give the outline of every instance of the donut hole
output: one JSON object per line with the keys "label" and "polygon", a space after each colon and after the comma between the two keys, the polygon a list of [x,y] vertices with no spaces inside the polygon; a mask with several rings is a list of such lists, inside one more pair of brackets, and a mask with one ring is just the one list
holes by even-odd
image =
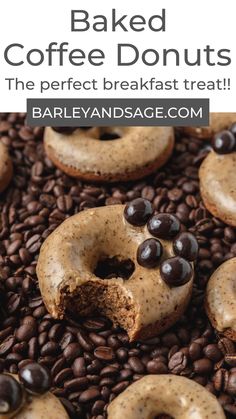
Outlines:
{"label": "donut hole", "polygon": [[100,128],[99,131],[99,139],[103,141],[107,141],[119,139],[121,138],[121,132],[120,130],[116,128],[112,129],[111,127],[107,128]]}
{"label": "donut hole", "polygon": [[168,414],[163,413],[161,414],[157,415],[152,419],[175,419],[173,417]]}
{"label": "donut hole", "polygon": [[115,256],[116,257],[106,257],[99,260],[94,271],[94,274],[98,277],[102,279],[106,279],[115,278],[119,277],[128,280],[133,273],[135,269],[135,265],[131,259],[120,260],[119,258]]}
{"label": "donut hole", "polygon": [[121,137],[118,134],[114,133],[104,133],[100,135],[99,139],[103,141],[106,140],[113,140],[118,139]]}

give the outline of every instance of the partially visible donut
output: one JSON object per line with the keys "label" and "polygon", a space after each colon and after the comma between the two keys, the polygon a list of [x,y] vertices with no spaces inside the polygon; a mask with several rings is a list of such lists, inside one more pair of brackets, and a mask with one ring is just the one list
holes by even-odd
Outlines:
{"label": "partially visible donut", "polygon": [[[171,155],[174,145],[174,130],[170,127],[112,127],[108,128],[92,128],[85,130],[81,128],[67,132],[65,128],[60,132],[55,131],[55,129],[49,128],[45,128],[44,140],[45,150],[48,156],[56,166],[69,175],[75,177],[89,181],[124,181],[138,179],[147,175],[164,165]],[[103,142],[100,138],[104,138]]]}
{"label": "partially visible donut", "polygon": [[208,316],[213,326],[218,332],[235,341],[236,341],[236,257],[225,261],[212,275],[207,285],[205,301],[205,305]]}
{"label": "partially visible donut", "polygon": [[12,162],[8,153],[7,147],[0,141],[0,193],[7,187],[12,177],[13,169]]}
{"label": "partially visible donut", "polygon": [[227,224],[236,227],[236,135],[231,131],[222,131],[214,136],[212,144],[213,144],[213,149],[204,160],[200,168],[199,174],[201,195],[205,205],[209,212]]}
{"label": "partially visible donut", "polygon": [[7,374],[0,373],[0,419],[70,419],[59,399],[54,396],[49,390],[51,383],[50,375],[47,369],[41,365],[32,361],[24,367],[19,370],[19,375]]}
{"label": "partially visible donut", "polygon": [[[138,199],[125,206],[119,205],[95,208],[81,212],[62,223],[46,240],[41,248],[37,266],[37,273],[41,292],[49,313],[55,318],[63,318],[66,310],[74,311],[80,315],[91,315],[97,310],[108,317],[115,323],[126,329],[131,340],[150,337],[165,330],[177,321],[183,313],[190,299],[193,282],[193,272],[192,261],[197,257],[197,247],[196,240],[190,235],[179,235],[180,222],[173,215],[165,214],[155,215],[151,217],[152,211],[149,201]],[[134,270],[129,278],[125,279],[113,276],[102,279],[96,275],[96,266],[101,259],[115,257],[122,260],[132,260]],[[144,225],[149,217],[148,226]]]}
{"label": "partially visible donut", "polygon": [[229,128],[235,121],[236,123],[236,113],[211,113],[210,115],[210,119],[209,126],[193,127],[181,127],[181,131],[189,135],[203,139],[208,139],[212,138],[213,135],[219,131]]}
{"label": "partially visible donut", "polygon": [[169,374],[167,375],[148,375],[144,377],[132,384],[116,398],[111,403],[108,407],[108,419],[154,419],[164,414],[176,419],[188,419],[192,418],[203,419],[225,419],[225,415],[221,406],[215,397],[207,390],[202,386],[194,381],[184,377]]}

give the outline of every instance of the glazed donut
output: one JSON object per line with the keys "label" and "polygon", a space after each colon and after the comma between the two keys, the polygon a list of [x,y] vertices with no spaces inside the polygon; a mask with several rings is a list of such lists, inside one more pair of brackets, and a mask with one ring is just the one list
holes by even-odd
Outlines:
{"label": "glazed donut", "polygon": [[[25,375],[26,379],[30,381],[30,385],[34,387],[32,393],[26,383],[21,384],[18,375],[8,374],[0,374],[0,419],[8,419],[12,418],[17,419],[65,419],[69,419],[69,417],[60,401],[53,394],[48,391],[48,386],[44,387],[47,381],[45,374],[40,385],[39,382],[41,378],[39,370],[40,371],[45,373],[45,368],[40,365],[32,362],[30,365],[23,368],[20,372],[21,375]],[[37,389],[34,386],[37,381]],[[41,391],[37,394],[35,390]]]}
{"label": "glazed donut", "polygon": [[[46,153],[56,166],[68,175],[88,181],[124,181],[138,179],[147,175],[164,165],[171,155],[174,145],[174,133],[173,128],[167,127],[111,127],[109,128],[93,128],[86,130],[79,128],[72,132],[65,132],[65,127],[60,134],[51,128],[45,128],[44,141],[45,149]],[[107,139],[102,142],[100,138]]]}
{"label": "glazed donut", "polygon": [[[80,315],[90,315],[97,311],[111,319],[114,324],[118,324],[127,330],[131,340],[150,337],[165,330],[178,320],[183,313],[190,299],[193,281],[193,270],[192,261],[197,257],[197,241],[190,233],[179,234],[180,222],[173,216],[168,214],[152,215],[153,210],[150,202],[139,198],[124,206],[118,205],[89,209],[71,217],[62,223],[46,240],[41,248],[37,266],[37,273],[41,292],[48,311],[55,318],[63,318],[66,310],[75,311]],[[133,266],[131,276],[127,279],[113,276],[102,279],[95,274],[97,265],[100,260],[115,257],[120,261],[130,259]]]}
{"label": "glazed donut", "polygon": [[236,122],[236,113],[211,113],[210,116],[210,121],[209,126],[195,127],[183,127],[182,126],[181,131],[189,135],[202,139],[208,139],[212,138],[213,135],[219,131],[226,129],[230,126],[235,122]]}
{"label": "glazed donut", "polygon": [[236,160],[236,136],[230,131],[222,131],[213,138],[213,150],[208,155],[201,165],[199,173],[200,183],[200,192],[205,205],[209,212],[227,224],[236,227]]}
{"label": "glazed donut", "polygon": [[226,419],[222,408],[215,397],[202,386],[194,381],[184,377],[168,374],[166,375],[148,375],[132,384],[116,398],[111,403],[108,407],[108,419],[139,419],[154,419],[161,415],[165,414],[177,419],[188,419],[192,418],[203,419]]}
{"label": "glazed donut", "polygon": [[214,328],[219,332],[223,334],[232,340],[236,341],[236,258],[232,258],[223,263],[212,275],[207,285],[205,303],[207,314]]}
{"label": "glazed donut", "polygon": [[0,193],[7,187],[12,177],[13,169],[11,160],[6,146],[0,141]]}

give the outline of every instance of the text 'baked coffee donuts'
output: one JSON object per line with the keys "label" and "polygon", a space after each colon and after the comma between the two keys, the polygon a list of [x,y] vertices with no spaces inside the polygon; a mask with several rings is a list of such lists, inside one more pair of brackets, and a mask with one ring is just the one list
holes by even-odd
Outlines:
{"label": "text 'baked coffee donuts'", "polygon": [[[41,292],[49,313],[55,318],[63,318],[66,312],[72,312],[82,316],[90,315],[97,311],[111,319],[115,325],[119,325],[127,331],[131,340],[150,337],[165,330],[177,321],[186,309],[191,295],[194,275],[193,262],[196,258],[198,245],[195,238],[190,233],[180,232],[180,224],[177,218],[169,214],[154,214],[150,202],[142,198],[138,198],[126,205],[114,205],[86,210],[64,221],[46,240],[41,249],[37,266],[37,273]],[[106,268],[111,262],[116,258],[118,269],[126,260],[129,264],[125,276]],[[106,274],[101,274],[103,266]]]}
{"label": "text 'baked coffee donuts'", "polygon": [[42,419],[46,418],[51,419],[70,419],[59,399],[49,392],[52,383],[50,374],[47,368],[35,362],[29,360],[29,362],[19,370],[19,374],[0,374],[0,419],[8,419],[12,418],[17,419]]}
{"label": "text 'baked coffee donuts'", "polygon": [[212,147],[213,149],[208,155],[201,165],[199,174],[200,180],[200,187],[201,195],[205,205],[209,212],[227,224],[236,227],[236,190],[235,186],[236,182],[236,123],[234,123],[229,130],[225,130],[220,132],[215,135],[212,141]]}
{"label": "text 'baked coffee donuts'", "polygon": [[88,181],[105,181],[110,182],[134,180],[141,178],[155,171],[165,164],[170,157],[172,153],[174,145],[174,131],[172,127],[108,127],[104,128],[94,127],[88,127],[88,129],[81,127],[61,127],[49,128],[45,128],[44,139],[44,144],[46,153],[56,166],[68,175]]}

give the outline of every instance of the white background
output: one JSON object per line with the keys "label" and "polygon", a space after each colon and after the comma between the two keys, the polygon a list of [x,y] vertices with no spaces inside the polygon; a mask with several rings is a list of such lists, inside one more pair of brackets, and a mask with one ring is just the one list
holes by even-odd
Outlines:
{"label": "white background", "polygon": [[[113,79],[124,79],[131,80],[138,77],[162,79],[166,80],[176,78],[181,80],[185,78],[192,80],[213,80],[224,77],[231,78],[231,90],[210,92],[211,91],[144,92],[93,92],[54,92],[46,93],[42,97],[148,97],[209,97],[211,111],[230,112],[236,111],[236,106],[235,25],[235,0],[216,1],[210,0],[149,0],[145,1],[123,0],[115,1],[101,0],[97,1],[93,0],[79,1],[43,0],[39,1],[27,0],[1,1],[0,50],[0,112],[17,111],[26,111],[26,97],[40,97],[38,91],[30,92],[15,91],[9,92],[5,81],[5,77],[17,77],[24,81],[31,80],[65,80],[70,77],[80,80],[105,77]],[[155,48],[160,50],[164,48],[175,48],[179,49],[188,48],[194,51],[198,48],[203,49],[207,44],[216,49],[226,48],[231,49],[232,64],[228,66],[221,66],[210,67],[205,64],[200,67],[163,67],[159,65],[151,67],[146,66],[140,62],[130,67],[116,67],[116,43],[132,43],[136,45],[142,50],[148,48]],[[61,67],[48,67],[45,63],[38,67],[33,67],[27,64],[20,67],[11,67],[4,61],[3,54],[7,45],[17,42],[25,45],[25,51],[34,48],[45,49],[51,41],[61,42],[66,41],[70,43],[70,48],[80,48],[86,51],[95,48],[103,49],[107,57],[105,63],[102,67],[94,67],[89,64],[79,67],[69,65]],[[147,30],[139,33],[130,31],[126,33],[119,31],[115,33],[97,33],[91,30],[83,33],[70,33],[70,17],[71,9],[84,9],[93,14],[103,14],[110,16],[112,7],[117,9],[118,14],[142,14],[146,17],[160,13],[161,9],[166,8],[167,17],[166,22],[166,33],[157,33]]]}

